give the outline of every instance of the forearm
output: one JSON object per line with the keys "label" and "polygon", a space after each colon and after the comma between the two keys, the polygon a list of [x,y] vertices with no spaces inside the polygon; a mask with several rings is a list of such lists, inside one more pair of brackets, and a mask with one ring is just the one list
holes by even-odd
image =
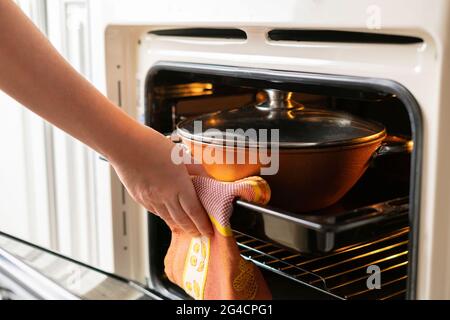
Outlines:
{"label": "forearm", "polygon": [[112,155],[118,152],[117,148],[132,134],[134,130],[140,130],[140,125],[108,100],[70,66],[56,51],[40,32],[17,7],[11,0],[0,0],[0,56],[0,89],[4,91],[27,107],[31,110],[106,156]]}

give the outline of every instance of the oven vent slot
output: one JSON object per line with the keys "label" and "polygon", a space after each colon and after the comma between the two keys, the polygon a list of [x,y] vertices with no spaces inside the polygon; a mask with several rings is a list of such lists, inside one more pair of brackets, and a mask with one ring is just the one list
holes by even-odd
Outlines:
{"label": "oven vent slot", "polygon": [[417,37],[387,34],[363,32],[340,31],[334,30],[310,30],[288,29],[274,29],[268,32],[268,39],[275,41],[290,41],[313,42],[326,42],[349,43],[385,44],[411,44],[423,42],[423,39]]}
{"label": "oven vent slot", "polygon": [[[307,255],[291,250],[280,247],[272,243],[258,239],[240,232],[234,232],[242,256],[252,261],[260,267],[274,272],[295,281],[320,289],[335,297],[343,299],[366,299],[370,300],[406,299],[408,257],[408,236],[409,228],[405,227],[372,241],[359,243],[345,247],[324,255]],[[373,265],[380,267],[381,289],[368,289],[367,280],[371,274],[367,272],[367,268]]]}
{"label": "oven vent slot", "polygon": [[206,38],[221,39],[247,39],[247,34],[242,30],[234,28],[181,28],[177,29],[164,29],[151,31],[147,33],[160,36],[177,37]]}

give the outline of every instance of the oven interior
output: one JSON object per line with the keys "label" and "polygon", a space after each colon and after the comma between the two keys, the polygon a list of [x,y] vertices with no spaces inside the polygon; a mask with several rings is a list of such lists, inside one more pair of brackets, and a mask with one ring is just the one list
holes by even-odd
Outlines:
{"label": "oven interior", "polygon": [[[385,156],[373,161],[364,175],[345,197],[333,206],[315,212],[299,213],[290,211],[288,207],[257,206],[240,200],[235,201],[232,225],[242,256],[255,262],[263,272],[275,299],[404,299],[413,297],[414,278],[411,266],[412,231],[415,227],[411,206],[413,193],[414,161],[417,144],[413,141],[414,151]],[[385,124],[388,134],[412,139],[417,131],[412,119],[410,106],[394,91],[370,85],[371,81],[360,82],[344,80],[323,81],[313,75],[295,77],[289,73],[284,77],[269,70],[263,70],[253,75],[249,72],[222,71],[221,67],[201,69],[170,65],[156,67],[148,73],[145,88],[145,124],[165,134],[170,134],[180,120],[205,113],[230,108],[236,108],[265,99],[262,89],[271,88],[294,92],[294,99],[307,106],[340,110]],[[171,284],[164,275],[163,258],[170,242],[170,233],[163,221],[153,215],[149,215],[150,274],[149,285],[164,290],[172,297],[188,298],[179,288]],[[380,289],[368,288],[369,268],[374,265],[379,268],[381,284]]]}

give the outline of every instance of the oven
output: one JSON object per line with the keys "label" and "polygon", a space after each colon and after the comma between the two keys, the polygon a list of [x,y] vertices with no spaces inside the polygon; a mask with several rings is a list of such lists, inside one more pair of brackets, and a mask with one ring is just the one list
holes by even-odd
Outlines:
{"label": "oven", "polygon": [[[395,27],[378,30],[362,25],[344,28],[337,23],[319,22],[312,17],[304,22],[283,21],[273,22],[217,22],[202,16],[201,23],[158,23],[134,26],[112,25],[106,29],[106,49],[108,96],[140,121],[166,135],[170,135],[180,121],[215,111],[238,108],[266,100],[264,89],[275,89],[293,93],[293,99],[309,107],[346,112],[364,119],[382,123],[394,140],[398,138],[409,140],[408,148],[402,152],[374,159],[362,177],[339,202],[327,208],[308,212],[296,212],[289,203],[263,206],[236,199],[231,223],[242,256],[254,262],[262,271],[275,299],[420,299],[450,297],[450,280],[445,270],[450,258],[444,247],[450,243],[443,226],[448,222],[448,201],[444,189],[449,172],[447,160],[449,151],[441,135],[449,130],[440,123],[450,115],[444,106],[449,97],[439,89],[448,66],[443,55],[446,46],[437,45],[444,34],[433,35],[420,26],[410,26],[410,20],[401,21]],[[164,273],[163,259],[170,242],[170,233],[163,221],[131,202],[117,178],[113,176],[111,180],[116,265],[120,274],[136,278],[169,299],[187,299],[188,295],[168,281]],[[381,9],[389,8],[388,4],[380,4]]]}
{"label": "oven", "polygon": [[[415,204],[409,200],[414,199],[419,181],[411,184],[411,180],[417,179],[417,154],[406,151],[375,161],[361,179],[343,199],[331,207],[311,212],[296,212],[289,203],[280,203],[275,206],[261,206],[237,200],[234,206],[232,225],[242,255],[256,264],[264,271],[275,298],[403,299],[411,296],[413,268],[408,262],[413,258]],[[293,99],[307,106],[320,106],[324,108],[342,110],[385,123],[388,133],[411,138],[416,151],[421,146],[417,138],[420,122],[417,103],[407,90],[394,82],[369,79],[281,71],[171,62],[159,62],[148,72],[145,83],[145,123],[165,134],[170,134],[181,120],[200,114],[230,108],[237,108],[266,99],[263,89],[270,88],[294,92]],[[169,244],[168,231],[164,223],[154,216],[149,215],[149,244],[151,252],[150,268],[158,271],[153,274],[155,284],[176,290],[164,278],[162,261]],[[380,268],[380,289],[370,288],[367,283],[370,268]]]}

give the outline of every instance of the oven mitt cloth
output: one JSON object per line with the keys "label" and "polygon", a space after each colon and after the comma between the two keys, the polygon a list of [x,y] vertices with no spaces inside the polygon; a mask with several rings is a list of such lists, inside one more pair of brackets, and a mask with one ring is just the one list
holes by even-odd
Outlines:
{"label": "oven mitt cloth", "polygon": [[250,300],[271,299],[271,294],[259,269],[250,261],[243,259],[240,255],[238,247],[230,226],[230,219],[233,209],[233,199],[238,198],[254,203],[265,204],[270,200],[270,189],[266,181],[259,177],[251,177],[233,182],[221,182],[207,177],[197,176],[192,178],[194,186],[200,200],[208,214],[213,226],[213,235],[209,237],[204,236],[194,237],[184,232],[175,225],[169,225],[172,232],[171,243],[164,261],[166,274],[170,280],[185,290],[187,294],[196,299],[225,299]]}

